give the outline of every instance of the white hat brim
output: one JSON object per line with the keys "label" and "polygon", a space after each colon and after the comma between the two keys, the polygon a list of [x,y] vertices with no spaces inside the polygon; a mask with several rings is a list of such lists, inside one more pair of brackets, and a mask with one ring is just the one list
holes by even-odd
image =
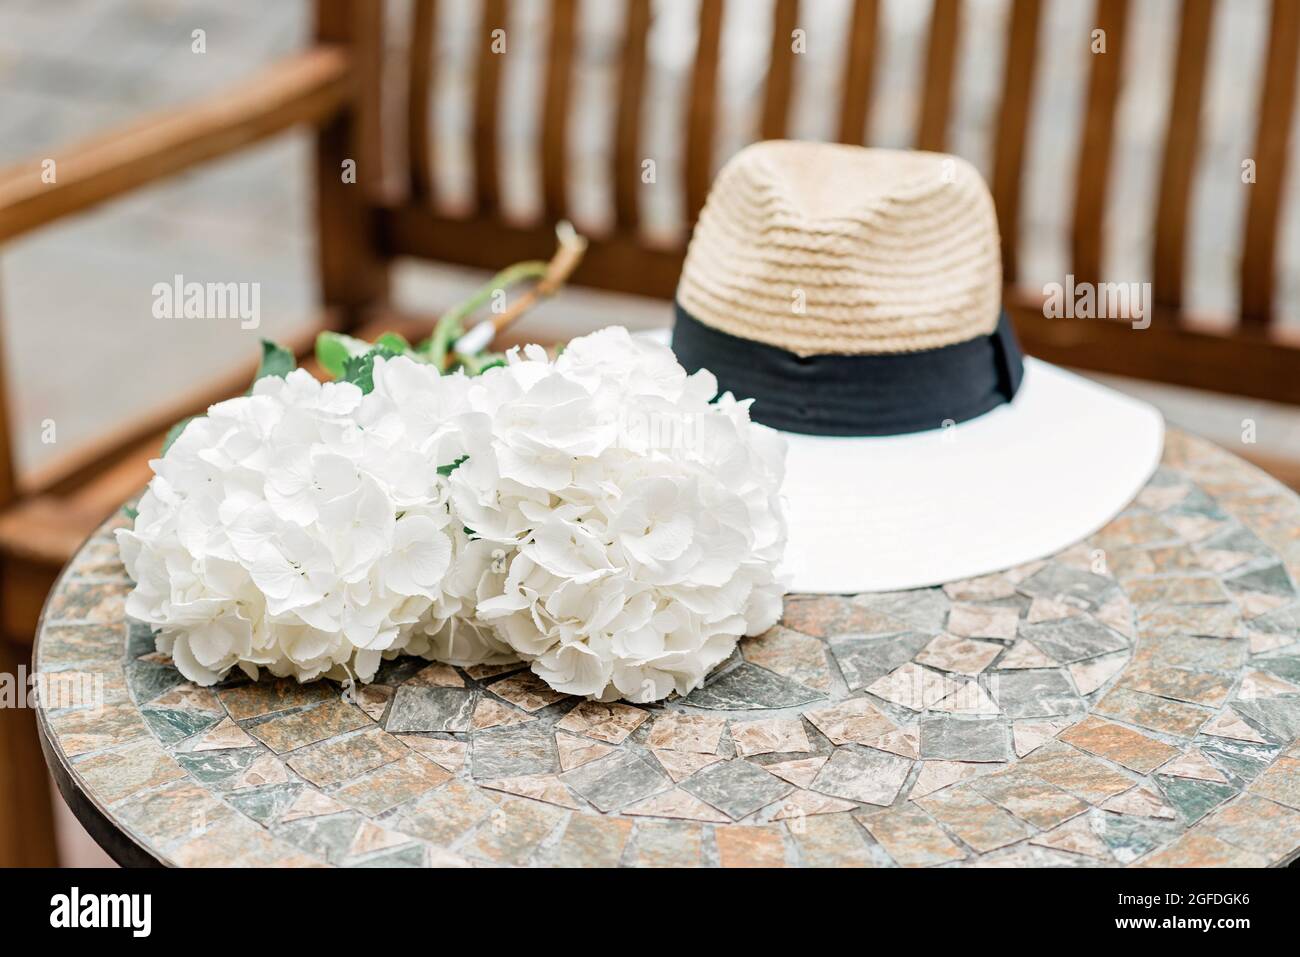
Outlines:
{"label": "white hat brim", "polygon": [[979,576],[1050,556],[1090,536],[1128,506],[1155,470],[1163,450],[1164,422],[1156,408],[1042,361],[1026,357],[1022,383],[1013,401],[977,418],[948,428],[897,436],[848,438],[781,433],[789,443],[783,492],[788,507],[789,540],[783,565],[795,593],[837,594],[911,589]]}

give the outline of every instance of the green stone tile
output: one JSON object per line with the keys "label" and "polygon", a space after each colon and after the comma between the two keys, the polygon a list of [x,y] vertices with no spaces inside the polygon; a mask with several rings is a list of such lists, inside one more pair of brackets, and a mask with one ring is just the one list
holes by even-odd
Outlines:
{"label": "green stone tile", "polygon": [[260,824],[267,825],[274,823],[293,802],[304,787],[296,782],[259,788],[253,790],[236,792],[228,798],[231,805]]}
{"label": "green stone tile", "polygon": [[1238,789],[1227,784],[1156,774],[1155,779],[1169,802],[1188,826],[1193,825],[1213,809],[1238,793]]}
{"label": "green stone tile", "polygon": [[126,654],[127,660],[134,660],[143,655],[156,651],[156,638],[152,628],[145,624],[127,619],[128,628]]}
{"label": "green stone tile", "polygon": [[176,755],[176,759],[187,772],[202,784],[217,786],[234,786],[233,776],[243,772],[263,752],[253,748],[242,748]]}
{"label": "green stone tile", "polygon": [[1279,677],[1300,685],[1300,656],[1276,656],[1278,657],[1258,658],[1253,661],[1254,665]]}
{"label": "green stone tile", "polygon": [[1128,864],[1177,837],[1184,829],[1175,822],[1107,812],[1096,812],[1088,818],[1093,831],[1107,846],[1121,864]]}
{"label": "green stone tile", "polygon": [[212,727],[220,721],[220,716],[215,715],[168,709],[143,709],[141,713],[150,730],[165,744],[172,744]]}
{"label": "green stone tile", "polygon": [[326,816],[301,819],[271,828],[271,833],[282,840],[312,854],[337,864],[343,860],[364,820],[361,814],[349,811]]}
{"label": "green stone tile", "polygon": [[185,677],[173,666],[141,661],[130,661],[126,669],[128,683],[136,702],[148,702],[170,689],[186,681]]}
{"label": "green stone tile", "polygon": [[348,864],[347,866],[357,868],[420,868],[424,866],[425,860],[425,852],[423,847],[419,845],[411,845]]}
{"label": "green stone tile", "polygon": [[1252,781],[1272,763],[1281,751],[1280,747],[1254,744],[1221,738],[1205,739],[1199,747],[1209,760],[1230,775],[1238,779],[1238,783]]}

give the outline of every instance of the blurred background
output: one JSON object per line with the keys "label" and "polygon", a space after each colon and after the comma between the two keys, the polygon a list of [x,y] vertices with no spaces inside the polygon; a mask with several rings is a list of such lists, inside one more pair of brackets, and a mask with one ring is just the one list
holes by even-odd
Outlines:
{"label": "blurred background", "polygon": [[[1269,1],[1014,0],[732,1],[721,15],[706,160],[712,171],[767,123],[774,51],[793,28],[803,32],[805,48],[793,56],[782,120],[789,138],[841,139],[843,82],[853,68],[851,34],[870,7],[869,96],[861,141],[875,146],[913,147],[933,96],[936,50],[932,25],[956,16],[940,142],[994,180],[1015,15],[1034,14],[1033,88],[1014,186],[1019,198],[1016,283],[1030,291],[1063,279],[1074,267],[1078,183],[1093,168],[1109,170],[1098,214],[1102,277],[1120,282],[1152,282],[1162,181],[1169,176],[1169,133],[1178,101],[1180,24],[1209,8],[1184,219],[1178,312],[1205,330],[1233,333],[1243,309],[1243,249],[1252,185],[1242,182],[1242,164],[1258,147],[1272,43],[1285,53],[1294,24]],[[315,129],[307,124],[35,228],[15,228],[0,248],[0,355],[18,491],[0,506],[30,502],[36,480],[71,452],[155,411],[203,378],[249,363],[261,337],[287,339],[315,328],[331,294],[322,286]],[[635,158],[654,160],[653,182],[635,176],[636,242],[650,249],[679,249],[689,229],[691,144],[682,104],[700,92],[701,0],[655,0],[651,3],[463,0],[427,4],[384,2],[380,70],[391,87],[411,76],[419,7],[432,17],[427,56],[427,183],[420,184],[405,102],[383,107],[384,122],[362,120],[382,155],[401,157],[365,185],[374,204],[422,200],[450,218],[482,212],[483,83],[489,82],[496,183],[492,219],[525,225],[553,218],[554,170],[543,157],[559,155],[566,214],[584,234],[617,234],[618,118],[625,114],[628,9],[644,9],[647,26]],[[213,97],[313,45],[316,5],[306,0],[6,0],[0,7],[0,217],[37,162],[154,113]],[[1252,458],[1292,485],[1300,484],[1300,408],[1229,387],[1197,389],[1088,372],[1159,405],[1170,421]],[[1300,160],[1286,147],[1267,171],[1275,200],[1268,338],[1300,343]],[[644,328],[670,322],[664,299],[583,288],[579,282],[529,315],[518,330],[563,338],[612,323]],[[231,321],[161,320],[152,316],[153,286],[180,273],[188,280],[260,283],[261,325],[253,331]],[[486,271],[427,258],[393,257],[387,301],[397,313],[436,315],[486,280]],[[1089,44],[1101,21],[1123,24],[1107,156],[1084,148],[1090,103],[1099,96]],[[547,107],[555,18],[569,18],[567,101]],[[501,243],[486,231],[466,233],[464,263],[506,266],[527,243]],[[102,862],[102,854],[61,809],[58,857],[67,864]],[[1272,68],[1285,128],[1294,128],[1296,60]],[[485,82],[483,49],[503,16],[506,45],[497,71]],[[373,220],[343,217],[342,230],[372,238]],[[545,124],[565,115],[558,146]],[[1300,382],[1300,351],[1289,368]],[[1279,376],[1276,357],[1262,375]],[[1256,441],[1242,444],[1247,421]]]}

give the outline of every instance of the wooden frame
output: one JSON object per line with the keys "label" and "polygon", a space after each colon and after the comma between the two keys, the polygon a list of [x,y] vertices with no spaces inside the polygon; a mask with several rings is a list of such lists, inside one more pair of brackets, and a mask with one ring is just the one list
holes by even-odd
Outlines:
{"label": "wooden frame", "polygon": [[[534,223],[508,222],[500,205],[498,103],[508,59],[490,51],[491,30],[510,27],[511,1],[483,0],[471,100],[474,189],[468,209],[452,216],[436,194],[431,112],[437,0],[413,1],[404,111],[384,111],[384,4],[367,0],[317,0],[313,45],[232,90],[57,152],[58,183],[42,183],[39,160],[0,171],[0,243],[300,125],[313,128],[323,328],[403,329],[415,335],[429,319],[395,315],[387,305],[389,262],[406,255],[485,268],[551,253],[554,221],[570,215],[566,180],[573,71],[578,42],[576,0],[551,0],[546,70],[539,95],[542,213]],[[1272,0],[1272,20],[1256,115],[1256,184],[1251,188],[1242,245],[1241,323],[1228,333],[1208,331],[1182,309],[1187,221],[1215,0],[1182,0],[1169,125],[1166,130],[1155,234],[1155,314],[1150,328],[1137,332],[1115,321],[1046,319],[1039,294],[1018,284],[1019,202],[1041,45],[1043,0],[1012,0],[994,145],[992,185],[1002,236],[1006,301],[1028,352],[1066,365],[1300,405],[1300,343],[1281,335],[1274,313],[1281,196],[1297,83],[1294,64],[1300,49],[1300,6],[1292,0]],[[0,362],[0,647],[7,664],[23,660],[45,591],[81,539],[144,481],[163,432],[171,423],[245,387],[252,363],[182,396],[34,475],[19,476],[15,466]],[[610,158],[613,227],[595,238],[573,282],[671,299],[684,253],[684,236],[666,245],[643,236],[639,204],[651,0],[622,0],[625,16]],[[1092,57],[1077,39],[1077,55],[1089,58],[1088,102],[1080,120],[1083,148],[1098,161],[1078,164],[1071,241],[1073,273],[1081,280],[1102,280],[1105,205],[1117,107],[1127,81],[1120,66],[1131,0],[1097,0],[1096,23],[1107,31],[1108,54]],[[701,209],[718,161],[714,144],[723,31],[737,0],[699,0],[698,43],[682,105],[682,209],[688,226]],[[947,143],[964,10],[964,0],[935,0],[916,120],[916,144],[940,150]],[[880,5],[878,0],[854,0],[847,29],[839,102],[828,104],[842,142],[863,143],[872,106]],[[777,0],[757,137],[783,135],[801,66],[788,41],[800,18],[800,0]],[[0,781],[0,863],[41,860],[26,837],[1,831],[12,819],[41,821],[25,794]],[[386,156],[382,124],[394,117],[407,125],[405,156]],[[0,768],[22,749],[0,733]],[[315,328],[292,344],[303,354],[310,348]],[[355,184],[340,175],[347,162],[355,163]]]}

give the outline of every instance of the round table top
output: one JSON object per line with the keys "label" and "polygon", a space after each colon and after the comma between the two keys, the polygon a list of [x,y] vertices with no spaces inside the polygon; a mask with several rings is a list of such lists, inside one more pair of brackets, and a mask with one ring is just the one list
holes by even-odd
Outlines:
{"label": "round table top", "polygon": [[660,706],[602,705],[554,693],[521,666],[463,669],[403,657],[384,664],[375,683],[348,695],[337,684],[234,678],[209,690],[187,682],[122,610],[128,582],[108,522],[79,552],[50,596],[35,646],[43,746],[59,786],[91,833],[121,862],[180,865],[1101,866],[1258,866],[1288,863],[1300,848],[1300,499],[1268,476],[1206,442],[1172,431],[1161,467],[1130,508],[1088,540],[1045,561],[939,588],[852,596],[790,596],[782,625],[742,644],[701,689]]}

